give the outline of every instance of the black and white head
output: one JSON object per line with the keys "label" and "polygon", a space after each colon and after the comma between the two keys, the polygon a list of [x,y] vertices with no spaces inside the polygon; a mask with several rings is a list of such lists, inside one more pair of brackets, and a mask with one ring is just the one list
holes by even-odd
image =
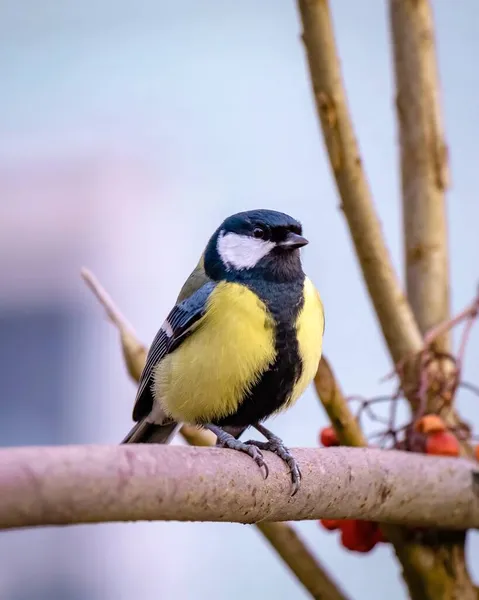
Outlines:
{"label": "black and white head", "polygon": [[259,278],[275,281],[287,281],[296,279],[304,276],[301,264],[299,249],[309,243],[302,235],[302,225],[289,215],[271,210],[259,209],[235,214],[227,218],[212,236],[205,251],[204,267],[208,276],[215,280],[245,280]]}

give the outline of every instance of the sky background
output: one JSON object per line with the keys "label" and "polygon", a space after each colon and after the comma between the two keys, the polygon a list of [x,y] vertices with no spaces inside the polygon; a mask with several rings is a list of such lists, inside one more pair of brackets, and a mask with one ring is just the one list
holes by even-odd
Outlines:
{"label": "sky background", "polygon": [[[378,395],[390,389],[378,380],[392,368],[358,268],[323,145],[310,90],[295,3],[289,0],[233,1],[93,0],[0,0],[0,330],[0,444],[116,443],[129,431],[135,387],[126,376],[116,335],[78,276],[82,265],[91,267],[148,344],[153,338],[214,228],[230,213],[260,207],[286,211],[302,221],[310,244],[303,253],[305,268],[321,292],[326,310],[325,350],[347,394]],[[0,596],[5,600],[135,600],[224,598],[226,587],[231,600],[267,594],[279,600],[308,598],[252,527],[226,524],[140,523],[10,532],[0,535]],[[348,99],[367,174],[395,266],[402,275],[400,185],[391,52],[386,1],[375,0],[365,3],[331,0],[333,17]],[[473,66],[479,53],[479,4],[471,0],[434,1],[445,130],[450,152],[452,183],[447,195],[453,311],[460,310],[473,296],[477,282],[479,204],[476,196],[479,71]],[[345,553],[332,535],[310,522],[297,525],[311,546],[356,600],[403,600],[406,596],[391,551],[386,545],[365,556]],[[326,417],[311,389],[291,411],[269,424],[291,446],[313,446]],[[479,332],[474,333],[466,361],[466,379],[478,382]],[[475,427],[479,427],[477,399],[462,394],[459,407]],[[479,554],[479,538],[471,534],[467,552]],[[479,578],[478,561],[470,562],[475,578]]]}

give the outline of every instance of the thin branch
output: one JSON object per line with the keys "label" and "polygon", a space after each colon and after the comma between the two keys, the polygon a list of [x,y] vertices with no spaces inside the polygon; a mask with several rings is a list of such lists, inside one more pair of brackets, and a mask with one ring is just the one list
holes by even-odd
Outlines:
{"label": "thin branch", "polygon": [[[292,526],[287,523],[258,523],[257,527],[277,553],[296,576],[298,580],[310,594],[312,598],[319,600],[348,600],[342,590],[316,558]],[[129,374],[137,382],[140,377],[146,359],[147,349],[138,339],[132,327],[123,316],[112,299],[94,275],[87,269],[82,269],[82,276],[100,303],[104,308],[111,321],[119,331],[123,353]],[[211,446],[215,444],[215,436],[210,432],[189,425],[183,424],[180,430],[182,436],[191,446]]]}
{"label": "thin branch", "polygon": [[403,369],[408,361],[419,355],[419,358],[426,356],[430,353],[432,344],[443,335],[464,322],[466,323],[457,355],[457,361],[461,364],[464,357],[465,348],[471,330],[479,313],[479,290],[473,301],[453,317],[446,320],[440,323],[435,326],[425,334],[422,347],[418,353],[414,353],[404,357],[396,364],[394,369],[384,376],[380,381],[385,381],[397,375],[402,375]]}
{"label": "thin branch", "polygon": [[93,273],[85,267],[80,272],[81,276],[90,290],[104,308],[106,315],[113,325],[115,325],[120,332],[128,331],[134,334],[134,330],[132,326],[121,312],[114,302],[112,298]]}
{"label": "thin branch", "polygon": [[337,582],[332,581],[331,576],[327,573],[308,548],[304,540],[302,540],[297,531],[287,523],[273,522],[274,523],[263,522],[257,523],[257,527],[273,548],[281,557],[286,564],[309,591],[312,597],[318,600],[348,600]]}
{"label": "thin branch", "polygon": [[452,318],[444,321],[438,324],[426,333],[424,340],[424,349],[426,349],[439,337],[448,331],[465,321],[471,320],[472,321],[476,318],[479,312],[479,292],[472,302],[456,315]]}
{"label": "thin branch", "polygon": [[[407,295],[420,330],[424,334],[433,327],[449,318],[450,308],[445,192],[448,184],[448,161],[440,108],[438,72],[435,51],[434,28],[432,10],[429,0],[389,0],[389,7],[397,91],[397,109],[400,139]],[[445,331],[433,342],[437,351],[446,352],[450,350],[449,334]]]}
{"label": "thin branch", "polygon": [[422,345],[421,335],[410,307],[402,291],[392,265],[373,203],[368,183],[363,169],[357,142],[348,110],[336,48],[329,6],[327,0],[298,0],[303,27],[303,39],[306,49],[315,101],[330,162],[342,202],[341,207],[346,217],[366,284],[373,303],[390,353],[396,364],[403,356],[419,351]]}
{"label": "thin branch", "polygon": [[290,494],[290,479],[284,463],[275,455],[268,453],[269,477],[265,480],[247,455],[227,449],[138,444],[111,446],[25,447],[0,449],[0,529],[101,522],[157,520],[253,523],[260,521],[313,520],[324,518],[351,518],[410,525],[433,526],[460,530],[479,527],[479,468],[477,463],[463,459],[438,457],[388,450],[348,448],[296,449],[294,453],[302,468],[302,487],[293,499]]}
{"label": "thin branch", "polygon": [[347,401],[342,392],[327,359],[323,356],[320,362],[314,381],[315,388],[334,428],[339,440],[342,445],[362,447],[367,445],[366,439],[357,420],[354,416],[349,407]]}
{"label": "thin branch", "polygon": [[81,271],[81,276],[100,303],[104,309],[107,316],[111,322],[117,329],[120,335],[122,349],[124,358],[128,372],[133,379],[138,381],[141,375],[146,359],[146,355],[147,351],[145,347],[138,339],[131,324],[126,319],[116,305],[111,297],[90,270],[84,267]]}

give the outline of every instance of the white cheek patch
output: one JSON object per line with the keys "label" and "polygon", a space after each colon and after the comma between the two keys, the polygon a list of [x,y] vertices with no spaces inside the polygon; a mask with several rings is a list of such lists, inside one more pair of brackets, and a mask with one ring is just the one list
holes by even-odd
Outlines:
{"label": "white cheek patch", "polygon": [[222,231],[218,237],[217,248],[220,257],[226,268],[234,268],[238,270],[250,269],[256,266],[260,260],[266,256],[275,246],[274,242],[264,240],[234,233],[223,233]]}

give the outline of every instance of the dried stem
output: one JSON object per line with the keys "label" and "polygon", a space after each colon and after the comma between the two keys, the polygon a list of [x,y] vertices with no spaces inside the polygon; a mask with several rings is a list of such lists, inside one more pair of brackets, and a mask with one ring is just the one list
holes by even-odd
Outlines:
{"label": "dried stem", "polygon": [[[347,600],[346,596],[298,535],[290,524],[270,522],[272,523],[260,523],[256,525],[260,531],[313,598],[320,600]],[[120,333],[123,354],[130,376],[137,382],[141,375],[146,358],[147,351],[144,345],[137,338],[132,327],[123,317],[110,296],[90,271],[83,269],[82,276]],[[182,436],[191,446],[212,446],[215,442],[215,436],[210,432],[189,425],[183,424],[180,430]]]}
{"label": "dried stem", "polygon": [[255,525],[296,576],[305,586],[309,591],[312,597],[318,600],[346,600],[346,596],[337,583],[332,581],[330,576],[319,563],[295,529],[286,523],[275,522],[271,523],[262,522]]}
{"label": "dried stem", "polygon": [[323,356],[320,362],[319,367],[314,382],[316,390],[336,432],[341,445],[362,447],[367,446],[367,442],[357,420],[352,413],[335,377],[327,359]]}
{"label": "dried stem", "polygon": [[424,348],[430,347],[432,343],[445,333],[465,321],[473,321],[477,316],[479,312],[479,294],[477,294],[473,301],[461,311],[451,319],[447,319],[438,324],[427,332],[424,338]]}
{"label": "dried stem", "polygon": [[[450,304],[445,193],[448,182],[447,148],[444,137],[439,98],[439,85],[435,51],[434,28],[432,10],[429,0],[390,0],[389,5],[397,91],[396,103],[400,138],[407,296],[422,334],[449,318]],[[434,349],[443,352],[451,350],[449,336],[446,329],[434,339]]]}
{"label": "dried stem", "polygon": [[403,293],[391,263],[378,218],[374,208],[368,183],[362,167],[358,145],[348,111],[336,49],[329,7],[327,0],[298,0],[303,27],[303,38],[306,49],[315,101],[330,162],[342,202],[341,207],[346,217],[364,277],[388,347],[394,362],[398,362],[404,356],[419,351],[422,345],[421,335],[410,307]]}
{"label": "dried stem", "polygon": [[138,445],[29,447],[0,449],[0,529],[81,523],[157,520],[252,523],[263,521],[314,520],[322,518],[351,518],[410,525],[435,526],[456,530],[479,527],[479,468],[477,463],[464,459],[438,457],[388,450],[349,448],[295,449],[294,453],[303,470],[302,486],[295,497],[291,498],[291,484],[287,468],[277,456],[268,453],[269,477],[264,481],[261,472],[247,455],[225,449],[162,445],[136,444]]}
{"label": "dried stem", "polygon": [[383,377],[382,381],[389,379],[396,375],[403,376],[402,372],[407,362],[416,357],[423,361],[425,357],[436,354],[431,347],[436,340],[444,334],[465,321],[466,323],[457,354],[458,367],[463,359],[467,342],[472,328],[479,313],[479,293],[477,293],[473,301],[456,315],[435,326],[425,334],[423,344],[420,351],[403,357],[395,366],[395,369]]}
{"label": "dried stem", "polygon": [[145,347],[138,339],[131,324],[129,323],[115,304],[113,300],[90,270],[84,267],[81,271],[81,275],[89,288],[98,300],[104,309],[107,316],[111,322],[117,329],[120,335],[123,354],[128,372],[133,379],[138,381],[141,375],[146,359],[146,355],[147,351]]}

